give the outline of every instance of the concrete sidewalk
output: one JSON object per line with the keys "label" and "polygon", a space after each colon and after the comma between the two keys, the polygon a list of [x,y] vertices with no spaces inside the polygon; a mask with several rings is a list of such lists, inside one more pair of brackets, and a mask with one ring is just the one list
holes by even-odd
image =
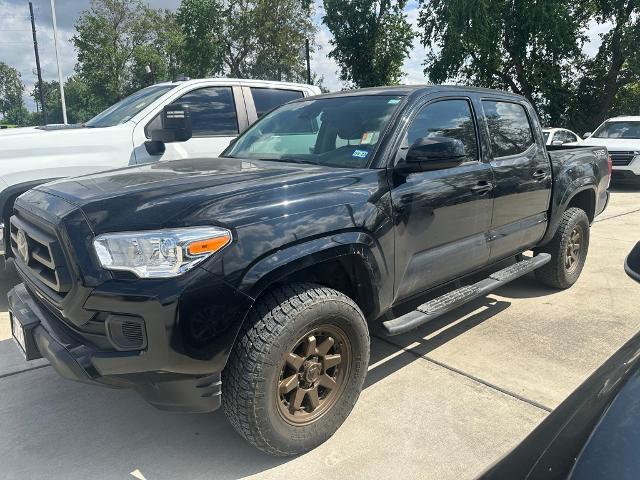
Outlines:
{"label": "concrete sidewalk", "polygon": [[[22,363],[11,340],[0,340],[0,478],[120,479],[124,478],[169,479],[290,478],[305,473],[326,478],[370,478],[471,479],[513,447],[594,370],[640,328],[640,316],[633,301],[640,292],[640,287],[625,276],[622,261],[640,236],[640,192],[628,189],[614,192],[607,212],[593,225],[589,258],[579,283],[571,289],[559,293],[539,286],[531,276],[523,278],[408,335],[386,339],[374,335],[367,385],[352,415],[332,439],[309,454],[291,459],[274,459],[256,451],[233,431],[220,411],[210,415],[179,415],[160,412],[147,405],[132,392],[108,390],[59,379],[51,367]],[[5,293],[12,279],[0,279],[0,311],[6,309]],[[8,327],[0,312],[0,339],[8,337]]]}

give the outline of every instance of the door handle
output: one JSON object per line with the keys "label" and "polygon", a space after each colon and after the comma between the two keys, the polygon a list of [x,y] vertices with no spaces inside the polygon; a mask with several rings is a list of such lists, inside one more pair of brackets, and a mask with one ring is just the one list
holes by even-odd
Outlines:
{"label": "door handle", "polygon": [[479,181],[477,184],[471,187],[471,190],[474,194],[479,195],[483,195],[487,193],[493,189],[493,185],[487,181]]}
{"label": "door handle", "polygon": [[537,181],[542,181],[546,179],[548,175],[548,171],[544,169],[541,169],[537,170],[532,174],[533,178]]}

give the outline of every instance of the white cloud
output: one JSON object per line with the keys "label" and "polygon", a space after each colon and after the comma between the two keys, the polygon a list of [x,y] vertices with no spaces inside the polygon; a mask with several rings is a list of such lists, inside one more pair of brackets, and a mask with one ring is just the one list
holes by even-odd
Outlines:
{"label": "white cloud", "polygon": [[[0,0],[0,60],[17,69],[20,73],[25,84],[25,100],[31,109],[36,109],[30,93],[37,82],[36,67],[29,12],[28,3],[16,4]],[[49,3],[40,2],[34,6],[38,44],[43,80],[57,80],[57,68]],[[76,61],[76,54],[70,40],[74,32],[69,29],[64,29],[58,26],[58,44],[62,69],[65,78],[73,73],[73,69]]]}

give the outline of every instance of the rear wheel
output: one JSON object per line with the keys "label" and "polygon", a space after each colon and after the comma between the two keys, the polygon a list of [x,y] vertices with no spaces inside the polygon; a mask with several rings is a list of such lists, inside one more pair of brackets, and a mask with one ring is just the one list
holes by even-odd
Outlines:
{"label": "rear wheel", "polygon": [[566,289],[573,285],[578,279],[584,266],[588,252],[590,228],[589,220],[585,212],[578,208],[570,208],[564,212],[559,228],[551,242],[538,251],[552,254],[552,258],[550,262],[535,271],[536,277],[540,282],[553,288]]}
{"label": "rear wheel", "polygon": [[223,373],[223,408],[232,425],[245,439],[267,453],[284,456],[305,452],[326,441],[342,424],[352,409],[362,389],[369,357],[369,336],[365,320],[360,310],[352,300],[335,290],[312,284],[295,284],[272,289],[256,303],[232,351],[227,367]]}

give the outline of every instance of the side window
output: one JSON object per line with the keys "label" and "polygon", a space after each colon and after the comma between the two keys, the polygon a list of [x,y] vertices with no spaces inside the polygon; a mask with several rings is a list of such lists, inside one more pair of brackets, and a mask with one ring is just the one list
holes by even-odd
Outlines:
{"label": "side window", "polygon": [[424,106],[414,119],[409,127],[407,134],[407,144],[411,147],[419,138],[440,137],[449,137],[462,141],[468,161],[478,160],[477,135],[472,111],[468,101],[455,99],[440,101]]}
{"label": "side window", "polygon": [[[234,99],[231,87],[206,87],[189,92],[171,103],[189,105],[190,109],[193,137],[203,137],[219,135],[227,135],[232,136],[238,134],[238,124]],[[161,128],[161,120],[159,114],[145,127],[145,135],[150,138],[151,129]]]}
{"label": "side window", "polygon": [[303,97],[302,91],[277,89],[262,88],[250,87],[258,118],[262,116],[274,108],[292,100],[298,99]]}
{"label": "side window", "polygon": [[[520,104],[508,102],[492,101],[486,100],[482,102],[484,111],[488,125],[490,140],[494,157],[500,157],[519,154],[524,152],[534,144],[534,139],[529,120],[524,107]],[[557,133],[552,140],[559,140]]]}
{"label": "side window", "polygon": [[572,133],[568,131],[564,131],[564,140],[563,140],[565,143],[576,142],[578,141],[577,137]]}

